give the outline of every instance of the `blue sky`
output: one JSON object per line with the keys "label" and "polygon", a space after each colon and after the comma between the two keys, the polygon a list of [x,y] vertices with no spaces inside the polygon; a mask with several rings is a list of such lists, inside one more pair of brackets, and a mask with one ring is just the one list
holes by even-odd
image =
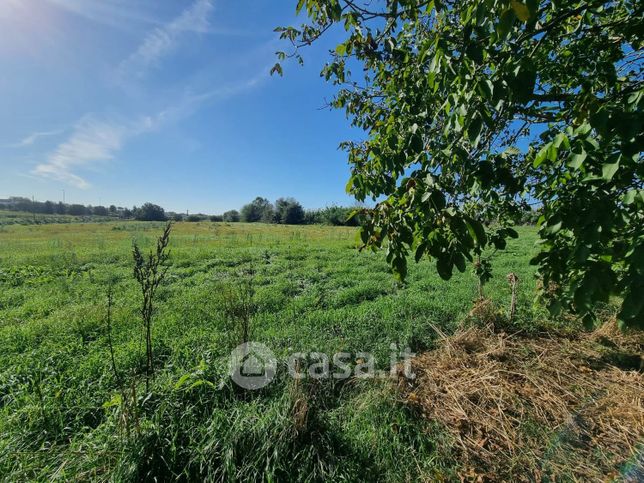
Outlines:
{"label": "blue sky", "polygon": [[239,207],[256,196],[293,196],[310,208],[353,202],[343,191],[349,175],[346,154],[336,148],[339,142],[356,136],[342,112],[319,109],[334,90],[318,75],[335,38],[305,51],[305,67],[287,63],[284,78],[269,76],[270,67],[276,62],[274,51],[286,48],[273,31],[274,27],[300,23],[294,16],[295,0],[0,0],[0,198],[19,195],[60,201],[64,189],[67,203],[131,205],[152,201],[176,211],[216,213]]}

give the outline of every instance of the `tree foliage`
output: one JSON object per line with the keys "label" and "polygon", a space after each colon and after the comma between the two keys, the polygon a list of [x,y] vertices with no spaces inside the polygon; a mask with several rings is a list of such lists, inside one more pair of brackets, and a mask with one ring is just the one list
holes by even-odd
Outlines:
{"label": "tree foliage", "polygon": [[166,221],[167,217],[166,218],[165,210],[161,206],[154,204],[150,203],[146,203],[139,208],[134,208],[134,215],[136,220],[143,221]]}
{"label": "tree foliage", "polygon": [[304,223],[305,215],[303,207],[298,201],[293,198],[279,198],[275,203],[275,223],[295,225]]}
{"label": "tree foliage", "polygon": [[269,223],[273,222],[274,214],[274,207],[266,198],[258,197],[250,203],[243,206],[240,212],[240,216],[242,221],[250,223],[255,222],[262,222]]}
{"label": "tree foliage", "polygon": [[[634,1],[552,0],[479,0],[463,1],[389,0],[377,3],[366,0],[298,0],[296,9],[308,16],[305,25],[276,29],[295,46],[291,52],[277,52],[280,59],[295,57],[301,60],[300,49],[313,43],[331,28],[347,32],[321,73],[339,88],[330,106],[345,110],[353,125],[366,131],[366,141],[343,143],[353,170],[346,189],[358,199],[378,201],[374,209],[363,209],[362,241],[365,247],[383,248],[397,276],[405,278],[408,257],[434,259],[440,276],[449,279],[455,269],[462,271],[488,247],[505,248],[507,238],[518,236],[511,227],[528,203],[540,206],[540,252],[535,258],[543,284],[542,294],[553,314],[568,308],[591,324],[596,305],[618,294],[622,299],[619,318],[625,325],[644,327],[644,164],[642,158],[642,65],[642,4]],[[272,71],[282,74],[281,65]]]}
{"label": "tree foliage", "polygon": [[345,207],[332,205],[321,209],[315,210],[309,210],[305,215],[305,223],[310,224],[322,224],[336,226],[358,226],[360,221],[360,216],[355,213],[361,209],[356,207]]}
{"label": "tree foliage", "polygon": [[66,211],[69,215],[78,216],[84,216],[91,212],[91,210],[87,207],[83,205],[79,204],[73,204],[68,206]]}
{"label": "tree foliage", "polygon": [[240,220],[240,215],[238,211],[236,210],[230,210],[222,214],[223,220],[225,222],[239,222]]}
{"label": "tree foliage", "polygon": [[106,207],[102,206],[95,206],[92,211],[92,214],[96,216],[109,216],[110,213]]}

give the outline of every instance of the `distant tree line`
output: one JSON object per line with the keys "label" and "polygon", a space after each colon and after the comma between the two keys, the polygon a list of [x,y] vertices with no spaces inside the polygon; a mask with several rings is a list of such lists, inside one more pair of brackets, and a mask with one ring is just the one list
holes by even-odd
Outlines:
{"label": "distant tree line", "polygon": [[[321,209],[305,210],[298,201],[290,197],[277,199],[274,204],[264,197],[258,197],[238,210],[225,211],[222,215],[186,214],[165,211],[161,206],[151,203],[146,203],[139,207],[96,206],[47,201],[41,202],[22,197],[12,197],[8,199],[0,199],[0,209],[46,215],[68,215],[78,217],[99,217],[109,219],[148,221],[173,221],[202,222],[207,221],[233,223],[237,222],[256,223],[267,223],[291,225],[310,225],[315,224],[339,226],[360,226],[360,215],[355,213],[358,207],[329,206]],[[528,209],[523,213],[522,220],[523,224],[535,224],[541,214],[540,210]]]}
{"label": "distant tree line", "polygon": [[46,215],[67,215],[79,217],[88,217],[92,216],[127,220],[132,219],[146,221],[166,221],[168,217],[162,207],[151,203],[147,203],[140,207],[135,206],[131,208],[119,207],[112,205],[108,207],[104,206],[96,206],[48,201],[42,202],[23,197],[11,197],[7,199],[0,199],[0,209],[10,211],[22,212]]}

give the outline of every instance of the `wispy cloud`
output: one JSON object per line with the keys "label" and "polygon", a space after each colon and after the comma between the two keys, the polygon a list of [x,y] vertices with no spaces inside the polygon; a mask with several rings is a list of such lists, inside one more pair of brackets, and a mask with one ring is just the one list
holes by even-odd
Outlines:
{"label": "wispy cloud", "polygon": [[93,168],[98,164],[112,160],[128,141],[138,136],[156,131],[169,124],[175,123],[192,115],[207,104],[233,96],[256,86],[268,77],[268,67],[257,75],[246,80],[199,93],[190,93],[182,96],[180,100],[153,115],[140,116],[133,119],[114,119],[106,120],[87,115],[77,123],[70,137],[56,148],[47,158],[45,162],[37,165],[31,173],[36,176],[66,183],[81,189],[87,189],[92,186],[88,181],[78,174],[78,170],[85,170]]}
{"label": "wispy cloud", "polygon": [[55,151],[49,155],[46,162],[38,165],[31,174],[64,182],[82,189],[86,189],[91,186],[86,180],[71,171],[76,168],[82,167],[94,162],[109,160],[113,158],[115,152],[121,148],[127,133],[126,127],[118,124],[98,120],[91,117],[85,117],[75,126],[74,131],[68,139],[57,147]]}
{"label": "wispy cloud", "polygon": [[147,70],[155,66],[162,58],[175,50],[182,37],[188,33],[207,33],[209,28],[209,17],[213,9],[212,0],[196,0],[193,4],[170,22],[154,29],[147,35],[137,49],[126,59],[120,64],[117,70],[117,75],[120,80],[127,80],[132,77],[137,78],[144,76]]}
{"label": "wispy cloud", "polygon": [[[159,24],[157,19],[145,12],[137,3],[130,0],[101,0],[97,1],[81,0],[44,0],[49,4],[68,12],[79,16],[96,23],[123,30],[134,31],[141,28],[142,25],[155,25]],[[25,3],[24,0],[15,0],[17,1]]]}
{"label": "wispy cloud", "polygon": [[53,136],[58,135],[63,133],[63,130],[53,130],[51,131],[35,132],[31,134],[23,139],[15,143],[3,145],[6,147],[11,148],[18,148],[32,146],[35,142],[41,138]]}
{"label": "wispy cloud", "polygon": [[102,120],[90,115],[86,116],[78,122],[69,138],[58,146],[47,158],[45,162],[37,165],[31,173],[37,176],[63,182],[81,189],[87,189],[92,186],[88,181],[76,173],[80,169],[92,169],[98,164],[112,160],[122,148],[127,140],[158,129],[163,123],[174,114],[171,110],[161,112],[155,116],[142,116],[134,120]]}

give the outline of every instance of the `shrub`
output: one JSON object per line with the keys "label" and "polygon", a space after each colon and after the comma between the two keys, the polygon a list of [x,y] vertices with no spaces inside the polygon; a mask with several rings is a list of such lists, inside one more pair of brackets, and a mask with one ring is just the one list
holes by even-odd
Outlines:
{"label": "shrub", "polygon": [[106,207],[102,206],[97,206],[93,208],[92,213],[93,215],[100,216],[108,216],[109,214],[108,210]]}
{"label": "shrub", "polygon": [[293,198],[279,198],[275,204],[275,220],[277,223],[294,225],[303,223],[305,218],[305,213],[300,203]]}
{"label": "shrub", "polygon": [[258,197],[250,203],[242,207],[240,216],[242,221],[251,223],[254,222],[260,222],[270,223],[274,221],[274,209],[272,204],[266,199],[261,197]]}
{"label": "shrub", "polygon": [[78,204],[73,204],[68,207],[67,212],[69,215],[78,216],[84,216],[88,214],[88,211],[86,206]]}
{"label": "shrub", "polygon": [[223,215],[223,221],[228,222],[239,222],[240,220],[240,213],[236,210],[232,210],[225,212]]}
{"label": "shrub", "polygon": [[134,215],[136,220],[143,221],[166,221],[167,219],[164,209],[158,205],[150,203],[146,203],[141,207],[134,210]]}

